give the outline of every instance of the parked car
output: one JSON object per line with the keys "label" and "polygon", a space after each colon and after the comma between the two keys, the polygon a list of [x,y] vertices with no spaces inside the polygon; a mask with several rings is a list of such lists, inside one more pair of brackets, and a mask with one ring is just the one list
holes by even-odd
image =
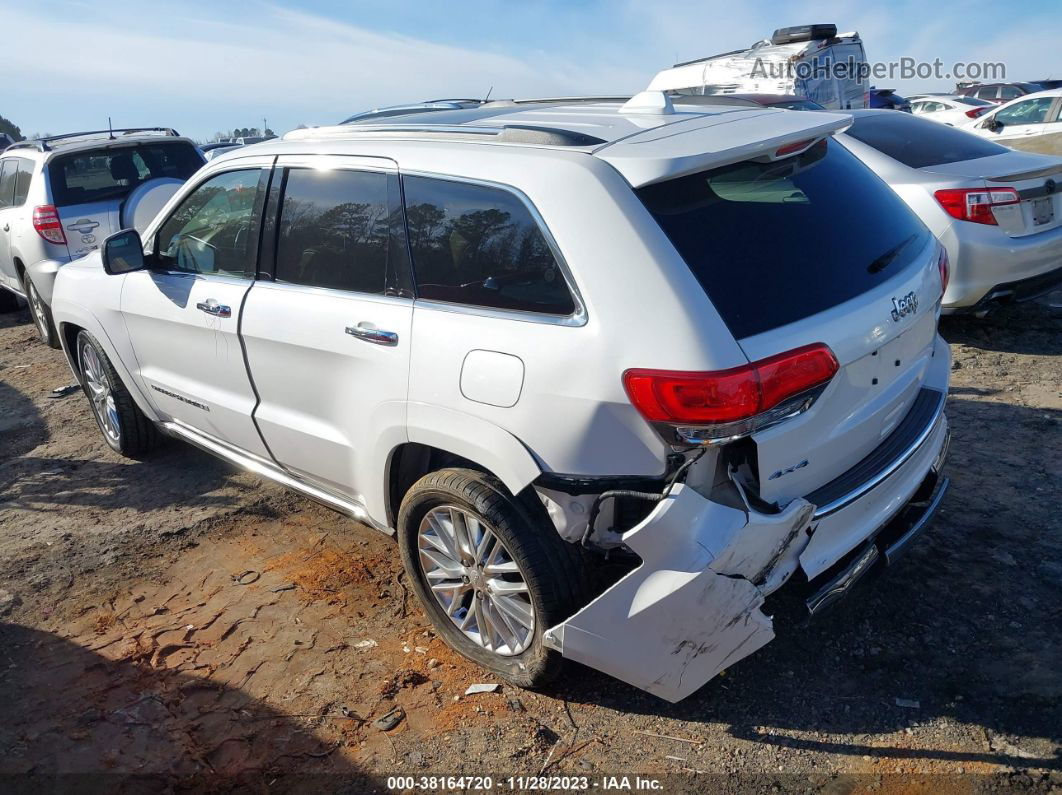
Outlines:
{"label": "parked car", "polygon": [[[658,73],[649,84],[649,90],[673,92],[686,95],[709,95],[742,93],[795,95],[815,102],[829,109],[861,108],[866,106],[867,83],[865,75],[866,59],[862,41],[856,32],[839,33],[835,24],[819,24],[777,29],[770,38],[757,42],[748,48],[680,63]],[[843,74],[827,73],[821,66],[828,63],[851,65]]]}
{"label": "parked car", "polygon": [[410,116],[383,129],[350,125],[304,130],[212,162],[183,187],[144,232],[126,231],[60,272],[53,307],[63,346],[108,444],[122,455],[142,455],[166,432],[397,536],[408,582],[443,639],[463,655],[510,682],[529,687],[547,681],[568,657],[668,699],[679,700],[774,637],[762,600],[789,581],[817,614],[875,566],[895,559],[925,527],[943,496],[950,350],[936,330],[947,256],[915,214],[830,134],[851,123],[847,115],[675,105],[661,92],[644,92],[628,101],[519,103]]}
{"label": "parked car", "polygon": [[877,109],[885,109],[898,110],[906,112],[912,112],[911,104],[908,99],[896,93],[895,89],[887,88],[881,89],[872,87],[869,90],[867,107]]}
{"label": "parked car", "polygon": [[980,117],[963,129],[980,136],[1015,148],[1047,154],[1062,155],[1062,89],[1054,89],[1028,95],[998,107]]}
{"label": "parked car", "polygon": [[909,98],[912,114],[951,126],[963,126],[996,106],[990,102],[972,97],[960,95],[922,95]]}
{"label": "parked car", "polygon": [[727,105],[768,107],[789,110],[826,110],[823,106],[811,100],[794,95],[774,94],[747,94],[736,93],[732,94],[702,95],[693,96],[677,94],[670,94],[673,102],[685,106]]}
{"label": "parked car", "polygon": [[998,104],[1005,103],[1019,98],[1026,95],[1042,91],[1045,88],[1037,83],[1025,81],[1026,82],[996,83],[981,84],[983,83],[958,84],[956,94],[967,96],[971,96]]}
{"label": "parked car", "polygon": [[61,266],[98,248],[100,242],[112,233],[124,228],[143,228],[181,184],[205,162],[202,155],[191,141],[166,128],[145,128],[69,134],[16,143],[0,154],[0,289],[0,310],[12,311],[17,305],[15,295],[27,300],[41,340],[55,348],[60,346],[50,309],[54,279]]}
{"label": "parked car", "polygon": [[1062,79],[1056,79],[1051,78],[1047,79],[1042,79],[1031,81],[1045,90],[1059,89],[1062,88]]}
{"label": "parked car", "polygon": [[946,247],[952,272],[943,301],[943,311],[983,313],[1003,303],[1028,299],[1051,291],[1062,284],[1062,157],[1020,152],[983,140],[959,129],[930,123],[923,118],[869,110],[852,112],[853,125],[837,138],[895,190]]}
{"label": "parked car", "polygon": [[215,157],[243,145],[234,141],[231,142],[225,141],[223,142],[213,142],[200,145],[199,148],[207,162]]}

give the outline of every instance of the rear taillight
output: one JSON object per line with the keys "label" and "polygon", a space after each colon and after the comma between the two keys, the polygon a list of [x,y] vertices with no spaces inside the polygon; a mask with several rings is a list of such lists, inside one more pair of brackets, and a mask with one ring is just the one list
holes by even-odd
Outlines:
{"label": "rear taillight", "polygon": [[936,199],[950,216],[962,220],[991,225],[998,225],[991,208],[1019,203],[1020,199],[1016,190],[1008,187],[1004,188],[951,189],[939,190],[934,193]]}
{"label": "rear taillight", "polygon": [[965,114],[968,118],[975,119],[990,109],[990,106],[979,106],[966,111],[965,110]]}
{"label": "rear taillight", "polygon": [[624,373],[623,380],[629,399],[647,421],[673,426],[683,440],[704,443],[746,434],[810,405],[812,398],[811,391],[829,382],[839,368],[838,361],[828,346],[816,343],[729,370],[702,372],[632,369]]}
{"label": "rear taillight", "polygon": [[944,247],[941,245],[938,257],[938,268],[941,284],[941,295],[945,294],[950,278],[950,270],[948,254]]}
{"label": "rear taillight", "polygon": [[42,205],[34,208],[32,220],[33,227],[44,240],[56,244],[66,244],[66,240],[56,206],[50,205]]}

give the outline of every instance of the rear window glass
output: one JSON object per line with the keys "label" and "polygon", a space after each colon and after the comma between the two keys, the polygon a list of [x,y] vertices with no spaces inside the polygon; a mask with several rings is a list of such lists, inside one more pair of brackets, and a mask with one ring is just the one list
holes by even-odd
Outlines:
{"label": "rear window glass", "polygon": [[993,156],[1011,151],[1004,147],[955,128],[905,114],[877,114],[855,117],[852,126],[845,131],[847,135],[912,168],[920,168]]}
{"label": "rear window glass", "polygon": [[409,176],[403,179],[410,250],[413,258],[417,293],[420,297],[458,304],[569,316],[576,308],[559,266],[541,230],[529,210],[518,197],[507,191],[491,187],[424,177]]}
{"label": "rear window glass", "polygon": [[121,198],[144,182],[164,177],[185,180],[203,165],[203,159],[194,147],[185,143],[155,143],[141,146],[81,151],[55,157],[48,166],[54,205],[63,206]]}
{"label": "rear window glass", "polygon": [[929,232],[893,192],[838,142],[822,141],[803,154],[773,163],[744,162],[637,189],[637,194],[675,246],[737,339],[774,329],[825,310],[870,290],[908,266],[927,241]]}

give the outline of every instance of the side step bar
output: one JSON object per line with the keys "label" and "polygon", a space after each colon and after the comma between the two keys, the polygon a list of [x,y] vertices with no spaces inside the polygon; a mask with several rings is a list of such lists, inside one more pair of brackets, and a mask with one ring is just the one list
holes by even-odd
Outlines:
{"label": "side step bar", "polygon": [[894,564],[916,538],[926,529],[938,510],[950,485],[950,479],[945,477],[940,480],[928,501],[922,505],[911,504],[896,518],[869,540],[837,571],[822,576],[828,578],[818,587],[813,583],[814,592],[804,600],[811,617],[819,616],[849,593],[855,585],[877,567]]}
{"label": "side step bar", "polygon": [[203,435],[193,429],[176,422],[162,422],[161,429],[165,432],[236,466],[272,481],[336,511],[390,535],[394,532],[372,521],[364,507],[360,504],[307,483],[272,464],[256,457],[248,455]]}

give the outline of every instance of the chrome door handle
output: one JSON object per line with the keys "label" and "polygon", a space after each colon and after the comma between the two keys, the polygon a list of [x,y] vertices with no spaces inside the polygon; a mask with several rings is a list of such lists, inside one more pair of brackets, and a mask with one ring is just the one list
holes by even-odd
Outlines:
{"label": "chrome door handle", "polygon": [[214,299],[208,299],[208,301],[196,303],[196,309],[213,316],[225,318],[231,317],[231,308],[218,302]]}
{"label": "chrome door handle", "polygon": [[376,344],[388,346],[397,346],[399,339],[398,333],[389,331],[381,330],[364,323],[360,323],[355,326],[346,327],[346,333],[362,340]]}

